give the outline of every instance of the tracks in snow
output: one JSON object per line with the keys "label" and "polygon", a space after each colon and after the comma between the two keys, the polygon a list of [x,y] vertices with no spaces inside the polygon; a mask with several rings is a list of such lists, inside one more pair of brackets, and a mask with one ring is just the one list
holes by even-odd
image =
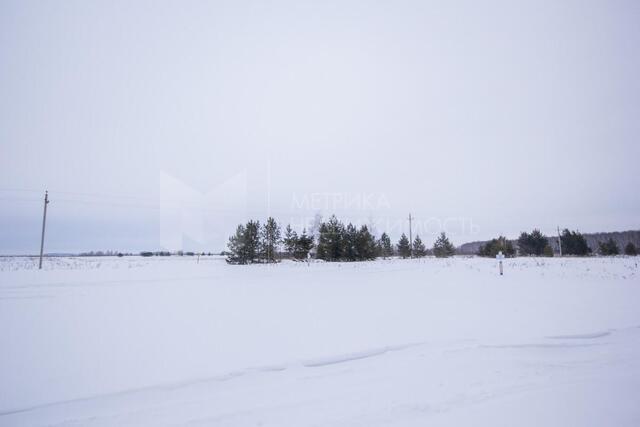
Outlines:
{"label": "tracks in snow", "polygon": [[[321,368],[339,364],[354,362],[382,356],[392,352],[398,352],[426,345],[426,342],[415,342],[407,344],[388,346],[350,353],[346,353],[328,357],[304,360],[296,362],[252,367],[215,376],[124,390],[117,392],[46,403],[33,406],[0,411],[0,419],[11,415],[46,409],[50,408],[89,402],[94,400],[119,398],[147,393],[155,393],[170,392],[189,387],[224,382],[254,374],[279,372],[292,369]],[[475,347],[465,347],[461,350],[471,350],[475,348],[496,349],[555,349],[578,348],[606,345],[607,343],[597,342],[542,343],[501,344],[497,345],[481,344]],[[613,330],[590,333],[546,336],[545,338],[552,340],[595,340],[612,335]],[[632,328],[623,329],[640,329],[640,325]]]}

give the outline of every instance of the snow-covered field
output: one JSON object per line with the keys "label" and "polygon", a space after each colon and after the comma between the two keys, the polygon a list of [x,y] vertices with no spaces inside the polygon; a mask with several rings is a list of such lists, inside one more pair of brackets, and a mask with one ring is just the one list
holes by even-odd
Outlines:
{"label": "snow-covered field", "polygon": [[46,260],[44,271],[36,271],[34,259],[0,258],[0,426],[159,426],[170,425],[257,426],[640,426],[640,272],[637,258],[545,259],[516,259],[505,262],[505,277],[498,276],[496,261],[473,258],[400,260],[337,264],[285,262],[279,265],[229,266],[220,258],[144,258],[58,258]]}

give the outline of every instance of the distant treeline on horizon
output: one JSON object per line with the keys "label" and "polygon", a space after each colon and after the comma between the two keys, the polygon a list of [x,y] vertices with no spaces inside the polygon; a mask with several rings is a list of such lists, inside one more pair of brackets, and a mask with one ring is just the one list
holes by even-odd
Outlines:
{"label": "distant treeline on horizon", "polygon": [[[228,256],[231,263],[272,262],[282,259],[304,260],[311,257],[328,261],[356,261],[397,256],[405,258],[429,256],[473,255],[493,257],[500,251],[506,256],[557,256],[561,253],[558,236],[546,236],[536,229],[531,232],[524,232],[516,239],[510,239],[500,236],[490,240],[469,242],[455,248],[443,232],[431,248],[426,248],[418,234],[410,245],[409,238],[403,233],[397,243],[393,244],[386,232],[377,239],[366,226],[356,227],[350,223],[345,225],[333,215],[328,221],[321,223],[316,231],[307,233],[306,228],[299,234],[288,225],[283,232],[273,218],[261,225],[258,221],[251,221],[239,227],[230,239],[229,250],[220,252],[202,251],[169,251],[163,250],[134,252],[109,250],[74,253],[46,253],[46,257],[96,257],[109,256],[113,257],[136,256],[150,257],[155,256],[208,256],[217,255]],[[561,234],[562,256],[615,255],[636,255],[640,244],[640,230],[616,232],[584,233],[564,229]],[[9,255],[1,257],[32,257],[37,255]],[[269,244],[264,244],[265,233],[269,235]],[[249,246],[243,246],[245,241],[249,241]]]}

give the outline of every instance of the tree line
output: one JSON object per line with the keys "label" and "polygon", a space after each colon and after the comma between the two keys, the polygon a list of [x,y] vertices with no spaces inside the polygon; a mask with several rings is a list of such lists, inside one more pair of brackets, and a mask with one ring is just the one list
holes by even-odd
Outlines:
{"label": "tree line", "polygon": [[[522,232],[516,241],[517,251],[512,242],[508,240],[503,236],[494,239],[479,247],[477,255],[485,257],[495,257],[500,251],[507,257],[514,257],[517,253],[522,256],[541,256],[554,257],[554,252],[548,240],[538,229],[534,229],[531,233],[526,232]],[[592,254],[592,249],[589,247],[585,238],[580,232],[564,229],[560,235],[559,239],[563,255],[586,256]],[[616,242],[611,237],[605,241],[598,243],[598,254],[606,256],[616,255],[620,254],[620,250]],[[627,255],[633,256],[637,255],[637,248],[631,241],[625,246],[624,253]]]}
{"label": "tree line", "polygon": [[377,239],[365,224],[359,227],[351,223],[345,224],[334,215],[327,221],[320,223],[316,237],[303,229],[300,235],[287,224],[283,235],[280,226],[274,218],[270,217],[262,224],[254,219],[238,225],[235,232],[229,239],[227,246],[230,252],[226,261],[232,264],[272,263],[283,257],[298,260],[309,259],[312,255],[316,258],[327,261],[360,261],[371,260],[381,257],[385,258],[397,255],[403,258],[416,257],[423,257],[431,253],[437,257],[448,257],[455,254],[455,248],[444,232],[439,236],[429,252],[418,234],[412,243],[403,232],[397,244],[393,245],[386,231]]}

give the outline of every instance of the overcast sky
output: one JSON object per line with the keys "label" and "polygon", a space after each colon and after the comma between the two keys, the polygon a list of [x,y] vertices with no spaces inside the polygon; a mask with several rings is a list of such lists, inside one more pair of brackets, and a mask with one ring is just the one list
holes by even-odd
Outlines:
{"label": "overcast sky", "polygon": [[374,224],[378,232],[389,230],[394,239],[407,230],[410,212],[425,243],[432,244],[436,232],[446,229],[457,244],[538,228],[551,234],[557,225],[585,232],[640,229],[640,1],[531,1],[527,2],[329,1],[304,2],[4,1],[0,3],[0,253],[34,253],[38,251],[44,189],[50,190],[46,251],[173,249],[220,250],[235,224],[249,217],[262,219],[268,214],[302,228],[318,212]]}

